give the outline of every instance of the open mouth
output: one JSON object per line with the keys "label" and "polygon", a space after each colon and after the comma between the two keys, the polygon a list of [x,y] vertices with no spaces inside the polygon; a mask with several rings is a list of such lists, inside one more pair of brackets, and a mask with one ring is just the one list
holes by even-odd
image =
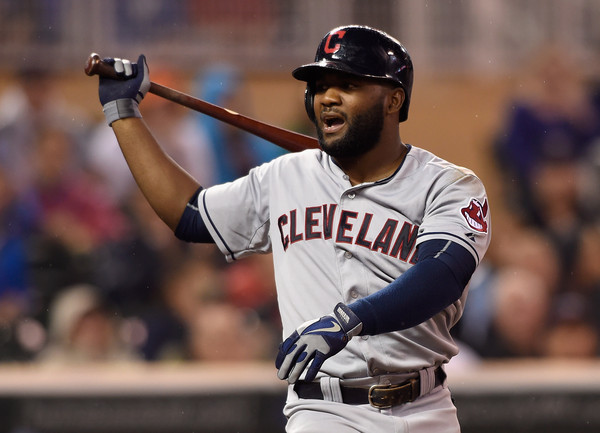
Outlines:
{"label": "open mouth", "polygon": [[335,113],[325,113],[321,115],[321,121],[323,125],[323,132],[329,134],[334,133],[342,129],[346,122],[344,117],[342,115]]}

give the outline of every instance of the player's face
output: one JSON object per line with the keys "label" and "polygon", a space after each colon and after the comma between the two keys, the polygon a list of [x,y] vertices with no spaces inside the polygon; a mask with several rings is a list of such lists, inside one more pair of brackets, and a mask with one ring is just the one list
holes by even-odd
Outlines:
{"label": "player's face", "polygon": [[382,86],[378,83],[349,75],[336,73],[322,75],[315,83],[315,91],[314,106],[316,117],[317,134],[321,148],[332,157],[345,158],[351,158],[361,156],[373,148],[379,141],[384,121],[383,99]]}

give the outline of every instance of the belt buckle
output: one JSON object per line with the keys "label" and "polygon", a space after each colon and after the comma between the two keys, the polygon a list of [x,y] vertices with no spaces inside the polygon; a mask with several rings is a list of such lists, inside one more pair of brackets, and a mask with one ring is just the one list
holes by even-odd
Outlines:
{"label": "belt buckle", "polygon": [[[410,390],[410,397],[407,399],[400,402],[403,403],[414,401],[418,395],[419,379],[413,378],[404,383],[396,385],[374,385],[369,388],[368,397],[368,401],[370,405],[378,409],[388,409],[394,406],[397,402],[395,391],[399,391]],[[383,393],[378,393],[378,391],[383,391]]]}

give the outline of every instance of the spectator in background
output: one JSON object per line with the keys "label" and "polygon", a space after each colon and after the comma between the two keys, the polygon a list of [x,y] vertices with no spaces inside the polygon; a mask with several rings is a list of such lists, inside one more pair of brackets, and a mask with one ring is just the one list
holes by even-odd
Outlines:
{"label": "spectator in background", "polygon": [[[498,304],[510,294],[518,289],[526,291],[524,305],[515,306],[514,315],[520,308],[527,310],[530,293],[537,291],[533,287],[530,292],[526,285],[517,282],[520,275],[544,288],[544,297],[547,297],[547,314],[552,315],[553,301],[559,288],[560,278],[560,261],[551,242],[539,229],[517,225],[505,225],[501,237],[496,238],[484,263],[473,276],[469,285],[469,299],[461,320],[453,330],[455,337],[475,350],[483,357],[491,356],[492,348],[505,346],[504,336],[496,329],[499,325],[506,329],[504,322],[510,320],[511,312],[508,307],[504,312]],[[545,330],[548,323],[544,322],[538,330]],[[514,272],[514,278],[508,278],[508,271]],[[511,348],[501,349],[508,354]],[[500,349],[493,349],[500,353]],[[517,321],[522,319],[517,317]]]}
{"label": "spectator in background", "polygon": [[[600,137],[595,140],[584,158],[584,163],[578,174],[581,183],[580,194],[580,205],[587,218],[596,224],[600,224],[600,195],[598,192],[598,185],[600,185]],[[600,90],[597,98],[600,107]]]}
{"label": "spectator in background", "polygon": [[[600,244],[596,244],[597,240],[591,233],[586,239],[586,247],[581,251],[586,257],[579,261],[580,266],[578,274],[573,277],[574,283],[571,290],[559,292],[555,295],[553,300],[551,322],[543,336],[543,355],[547,357],[562,358],[592,358],[600,355],[600,322],[598,318],[599,305],[594,297],[598,292],[599,286],[584,284],[584,278],[597,283],[599,257],[598,252]],[[593,260],[595,270],[585,269]],[[587,270],[591,271],[591,275],[583,275]],[[594,252],[588,247],[593,244]]]}
{"label": "spectator in background", "polygon": [[561,279],[562,275],[560,269],[561,265],[559,253],[556,250],[552,241],[545,232],[535,227],[529,226],[516,226],[511,229],[507,229],[504,236],[500,237],[495,246],[496,250],[496,263],[499,268],[505,268],[517,266],[527,270],[542,278],[553,294],[560,290]]}
{"label": "spectator in background", "polygon": [[[2,223],[0,234],[0,327],[1,338],[0,357],[6,361],[30,361],[46,341],[45,310],[51,294],[41,292],[37,283],[47,284],[46,276],[52,281],[53,269],[41,263],[36,234],[40,233],[40,224],[46,224],[38,194],[33,191],[39,191],[37,183],[45,170],[50,170],[63,157],[69,162],[80,158],[77,142],[86,132],[88,118],[72,104],[68,104],[60,93],[55,75],[46,68],[26,65],[15,73],[15,79],[8,84],[0,96],[0,216]],[[58,155],[54,160],[47,154],[42,155],[42,143],[47,143],[59,136],[70,144],[68,155]],[[60,257],[48,252],[54,264],[59,264]],[[70,268],[65,270],[64,275],[78,271]],[[44,268],[44,273],[34,272]]]}
{"label": "spectator in background", "polygon": [[[72,140],[78,140],[85,134],[88,123],[87,117],[73,105],[66,102],[58,90],[56,77],[45,68],[25,67],[16,74],[18,80],[8,87],[0,96],[0,165],[5,171],[16,192],[20,194],[28,189],[35,174],[31,162],[34,152],[38,131],[53,128],[61,128],[70,135]],[[78,152],[77,148],[72,151]]]}
{"label": "spectator in background", "polygon": [[186,246],[166,235],[164,226],[155,215],[139,191],[133,190],[125,201],[122,209],[127,219],[127,230],[117,239],[104,246],[100,260],[96,261],[95,281],[110,302],[114,304],[122,314],[137,316],[154,307],[160,296],[160,285],[165,273],[172,266],[180,260]]}
{"label": "spectator in background", "polygon": [[[163,41],[168,40],[170,36],[178,33],[178,26],[188,18],[186,7],[189,3],[196,3],[194,2],[176,2],[169,0],[154,0],[143,2],[125,2],[119,1],[115,3],[114,8],[111,8],[114,14],[112,18],[117,24],[116,26],[117,36],[120,40],[137,41],[141,43],[150,43],[150,41]],[[147,30],[152,28],[152,32]]]}
{"label": "spectator in background", "polygon": [[[231,181],[248,173],[249,169],[284,153],[284,151],[271,143],[211,117],[196,113],[197,122],[208,138],[215,164],[214,177],[208,185]],[[222,65],[206,70],[197,80],[198,93],[201,99],[213,104],[244,113],[248,111],[240,100],[240,89],[243,82],[239,72],[232,67]]]}
{"label": "spectator in background", "polygon": [[528,70],[519,75],[519,91],[510,103],[507,118],[496,144],[496,157],[501,167],[506,171],[505,177],[512,176],[514,183],[514,188],[508,192],[513,208],[527,221],[539,223],[545,211],[539,208],[536,193],[533,188],[536,183],[536,178],[543,164],[571,164],[580,162],[594,142],[600,135],[600,102],[594,96],[591,88],[580,73],[580,70],[570,52],[562,47],[548,46],[536,50],[537,54]]}
{"label": "spectator in background", "polygon": [[123,215],[106,193],[104,188],[82,170],[76,163],[75,144],[64,130],[57,128],[47,128],[38,131],[38,136],[33,148],[34,153],[29,163],[34,170],[34,177],[31,188],[26,192],[27,196],[36,206],[39,213],[39,224],[29,237],[31,282],[37,297],[39,313],[43,316],[50,300],[60,288],[77,283],[92,283],[97,278],[103,278],[96,271],[103,248],[121,237],[127,228],[127,223]]}
{"label": "spectator in background", "polygon": [[550,358],[589,359],[595,358],[599,355],[600,341],[600,335],[597,329],[592,326],[590,322],[582,318],[574,318],[572,319],[565,319],[558,322],[551,326],[544,337],[543,344],[543,355]]}
{"label": "spectator in background", "polygon": [[532,357],[539,357],[543,355],[542,339],[550,319],[549,314],[551,310],[552,295],[550,289],[543,278],[527,270],[516,267],[508,267],[500,270],[495,280],[493,290],[493,314],[491,323],[482,345],[473,347],[483,358]]}
{"label": "spectator in background", "polygon": [[56,43],[61,34],[55,29],[61,29],[66,27],[65,13],[63,14],[61,9],[66,6],[61,1],[35,0],[28,0],[26,1],[6,1],[1,3],[0,26],[3,34],[10,35],[14,38],[18,38],[23,46],[29,43],[44,44],[52,45]]}
{"label": "spectator in background", "polygon": [[30,316],[33,302],[28,271],[28,241],[27,237],[34,223],[36,215],[32,206],[16,194],[1,167],[0,169],[0,360],[7,361],[26,361],[31,359],[44,341],[44,332],[39,322],[33,320]]}
{"label": "spectator in background", "polygon": [[[479,267],[470,282],[468,302],[460,322],[452,331],[455,338],[483,358],[546,356],[583,356],[599,348],[593,335],[600,335],[600,320],[597,313],[600,307],[600,229],[592,227],[583,230],[582,243],[573,261],[576,265],[575,270],[568,280],[569,286],[565,288],[560,258],[551,239],[541,230],[535,227],[519,225],[508,225],[503,228],[503,236],[496,239],[484,265]],[[574,341],[581,337],[582,347],[559,350],[556,341],[562,340],[572,332]]]}
{"label": "spectator in background", "polygon": [[19,293],[28,298],[27,291],[29,285],[27,271],[27,236],[32,229],[37,217],[35,207],[16,194],[4,171],[0,167],[0,295],[9,292]]}
{"label": "spectator in background", "polygon": [[222,279],[223,275],[217,267],[212,264],[211,260],[200,260],[189,256],[166,270],[161,280],[159,301],[141,317],[147,331],[147,337],[142,347],[142,351],[146,360],[153,361],[181,361],[191,359],[188,343],[190,334],[196,315],[201,315],[206,302],[223,301],[221,292],[223,283]]}
{"label": "spectator in background", "polygon": [[268,286],[268,277],[257,278],[257,270],[262,266],[258,263],[241,272],[250,279],[243,285],[249,292],[247,297],[239,295],[240,284],[233,281],[242,274],[237,274],[233,277],[222,268],[216,265],[215,257],[195,257],[182,258],[178,266],[173,266],[164,276],[162,288],[162,302],[154,303],[154,308],[141,318],[147,329],[147,338],[142,347],[145,358],[150,361],[211,361],[260,360],[272,356],[279,341],[280,327],[269,314],[268,306],[273,297],[264,295],[263,289]]}
{"label": "spectator in background", "polygon": [[575,277],[578,287],[585,293],[593,294],[600,291],[600,225],[596,225],[587,227],[582,237],[582,242],[576,262],[578,266],[576,267]]}
{"label": "spectator in background", "polygon": [[281,326],[277,300],[273,265],[271,255],[256,255],[229,265],[223,269],[224,289],[226,299],[231,305],[244,310],[252,310],[277,333],[281,333]]}
{"label": "spectator in background", "polygon": [[120,338],[120,322],[112,313],[103,299],[98,289],[90,285],[75,285],[63,289],[50,305],[49,340],[47,347],[39,354],[37,361],[45,363],[68,364],[77,364],[99,362],[120,362],[133,361],[139,358],[136,352]]}
{"label": "spectator in background", "polygon": [[[571,333],[574,339],[580,336],[590,342],[581,354],[596,346],[590,334],[600,332],[595,315],[574,312],[573,305],[593,305],[597,295],[597,269],[600,262],[600,237],[591,235],[600,221],[598,215],[599,203],[597,185],[600,150],[600,97],[581,73],[575,59],[569,51],[557,46],[549,46],[540,50],[519,84],[520,90],[511,103],[508,116],[495,150],[498,163],[505,172],[503,176],[511,176],[512,186],[506,192],[510,211],[516,218],[518,229],[513,233],[505,233],[502,256],[507,264],[523,264],[552,283],[548,319],[543,331],[548,334],[546,346],[540,349],[540,353],[558,353],[554,342]],[[542,253],[541,244],[536,249],[533,242],[524,243],[516,241],[524,231],[535,233],[554,251],[554,258]]]}
{"label": "spectator in background", "polygon": [[233,361],[247,361],[272,360],[272,354],[276,351],[278,339],[273,331],[259,317],[255,311],[236,307],[226,302],[210,302],[203,307],[202,313],[195,316],[189,326],[190,331],[187,342],[188,353],[191,360],[212,362]]}
{"label": "spectator in background", "polygon": [[[576,289],[573,290],[571,296],[579,300],[580,303],[586,306],[587,315],[585,318],[592,324],[595,329],[597,334],[600,335],[600,231],[600,225],[594,225],[586,228],[582,235],[582,242],[576,260],[575,272],[573,277]],[[561,298],[557,302],[561,304]],[[599,353],[600,356],[600,347],[598,347]]]}

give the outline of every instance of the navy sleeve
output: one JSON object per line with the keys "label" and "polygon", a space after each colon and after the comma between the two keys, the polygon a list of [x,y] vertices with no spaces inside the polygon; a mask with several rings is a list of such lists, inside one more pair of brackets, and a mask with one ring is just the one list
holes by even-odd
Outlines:
{"label": "navy sleeve", "polygon": [[202,191],[202,187],[200,187],[188,202],[177,226],[175,231],[175,235],[178,239],[189,242],[204,243],[215,243],[203,220],[201,217],[197,207],[198,195]]}
{"label": "navy sleeve", "polygon": [[358,316],[363,323],[362,335],[374,335],[406,329],[417,325],[427,320],[460,298],[476,267],[475,259],[465,248],[453,242],[445,240],[430,240],[419,245],[417,263],[406,272],[386,287],[379,291],[349,305],[350,309]]}

